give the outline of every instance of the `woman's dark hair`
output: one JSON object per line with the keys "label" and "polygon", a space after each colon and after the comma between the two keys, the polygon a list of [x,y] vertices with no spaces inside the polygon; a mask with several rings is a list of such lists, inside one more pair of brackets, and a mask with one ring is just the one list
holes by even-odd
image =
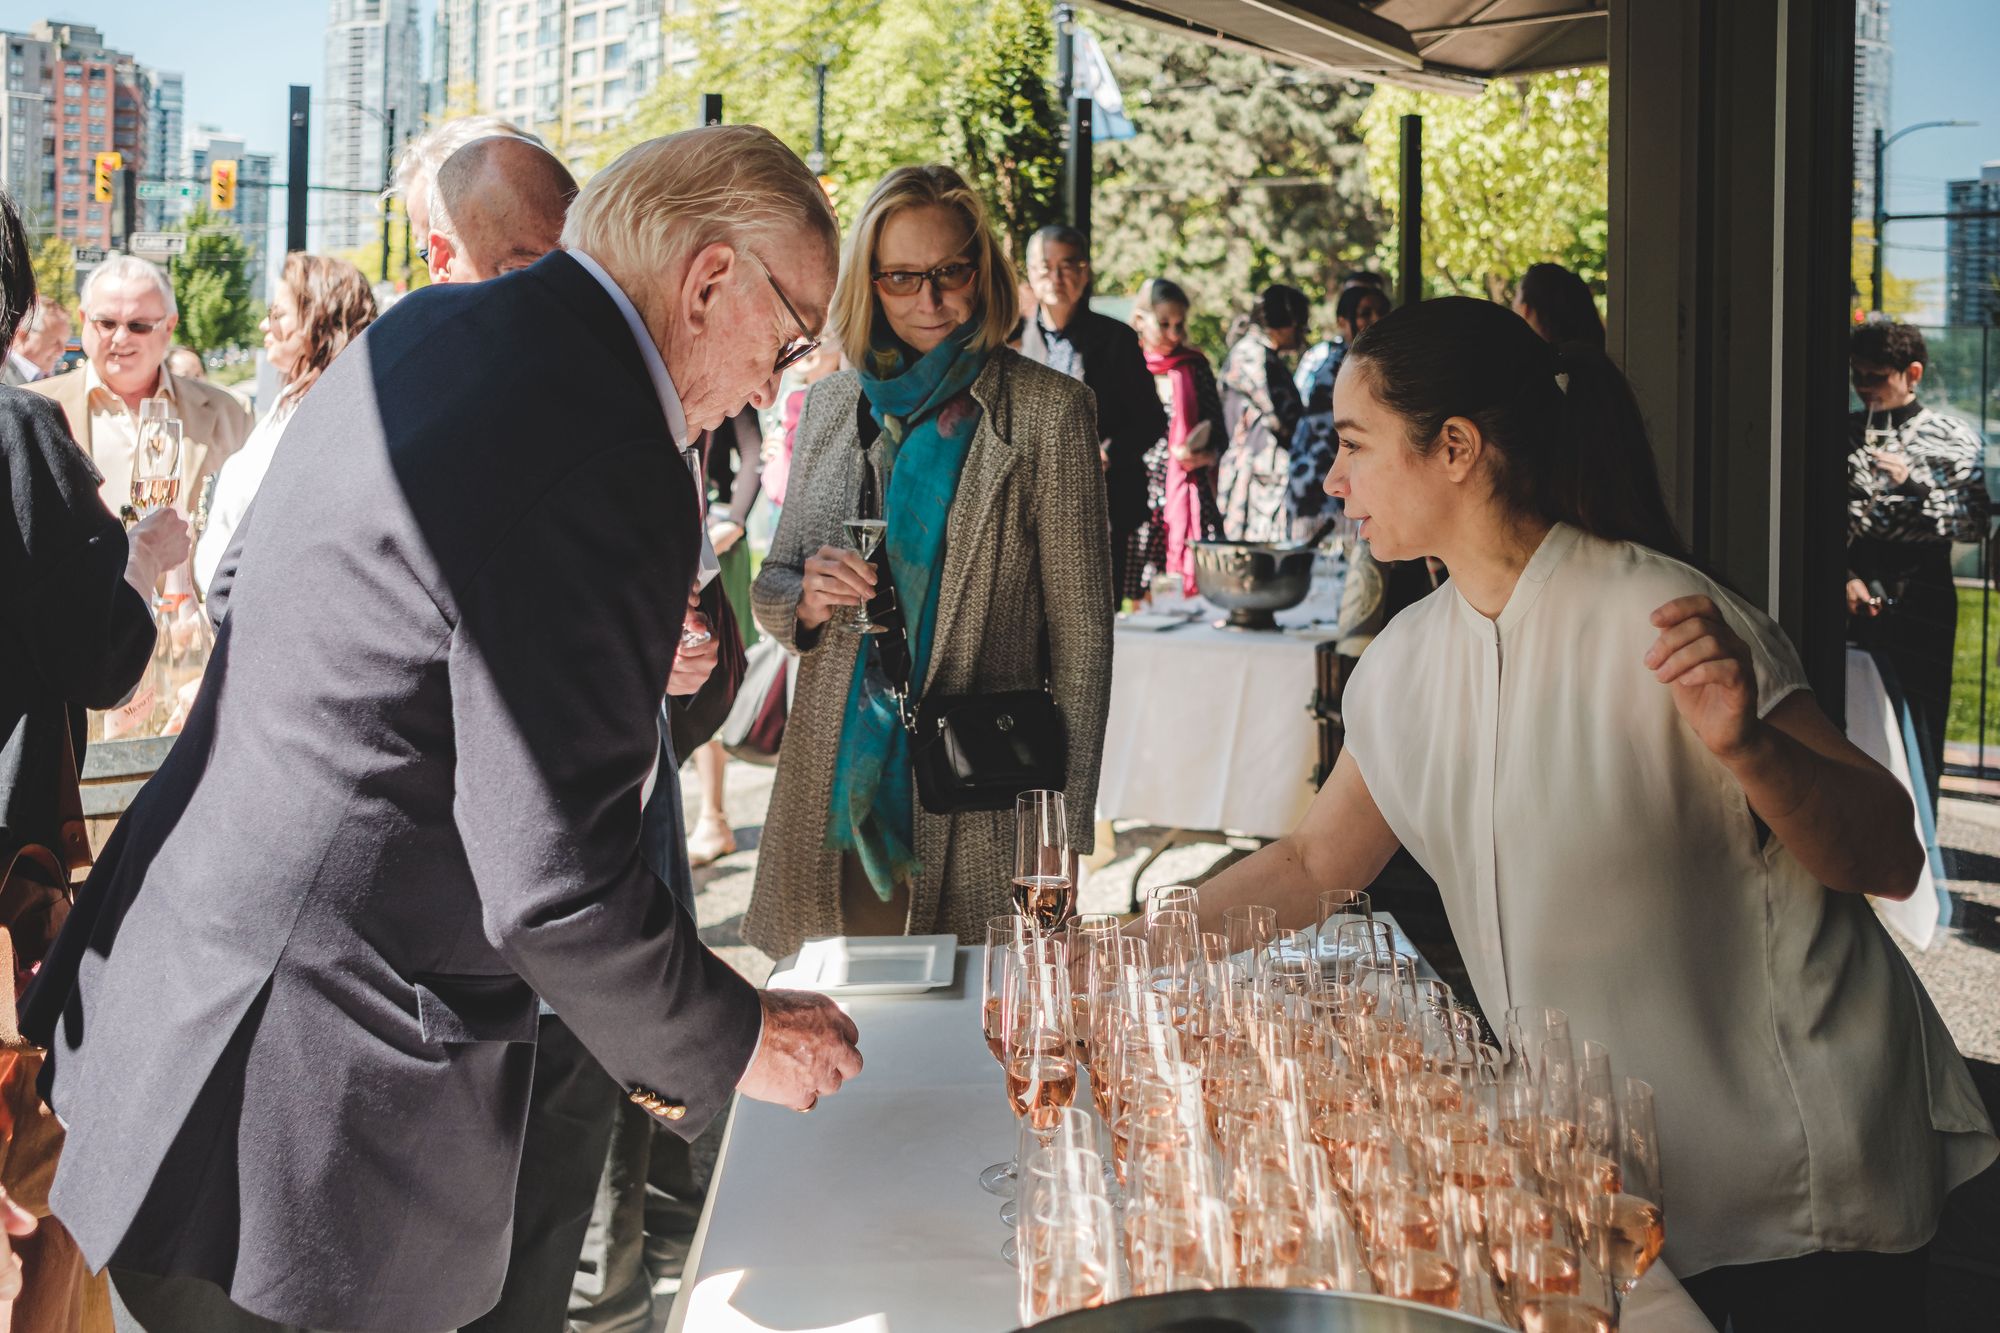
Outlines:
{"label": "woman's dark hair", "polygon": [[1605,331],[1590,289],[1580,277],[1558,264],[1540,263],[1529,267],[1519,285],[1520,300],[1533,311],[1548,341],[1557,345],[1573,342],[1584,343],[1601,350],[1605,344]]}
{"label": "woman's dark hair", "polygon": [[1340,293],[1336,303],[1336,318],[1347,323],[1351,326],[1357,318],[1364,303],[1371,301],[1380,303],[1385,315],[1391,307],[1386,295],[1381,289],[1370,286],[1355,286],[1345,289]]}
{"label": "woman's dark hair", "polygon": [[1409,442],[1423,456],[1434,452],[1446,421],[1462,416],[1476,425],[1494,452],[1496,495],[1514,513],[1568,523],[1600,538],[1638,543],[1676,559],[1689,559],[1668,512],[1636,399],[1623,374],[1600,349],[1577,343],[1549,345],[1507,308],[1481,299],[1448,297],[1405,306],[1382,318],[1356,340],[1346,362],[1362,365],[1375,395],[1405,421]]}
{"label": "woman's dark hair", "polygon": [[1920,330],[1907,324],[1877,319],[1856,326],[1850,335],[1849,357],[1851,361],[1873,367],[1883,367],[1896,372],[1903,372],[1913,363],[1929,364],[1927,345]]}
{"label": "woman's dark hair", "polygon": [[13,202],[4,192],[0,192],[0,353],[10,346],[16,329],[35,303],[36,285],[26,232]]}
{"label": "woman's dark hair", "polygon": [[1267,288],[1253,305],[1249,317],[1254,326],[1267,330],[1303,327],[1309,318],[1309,304],[1303,292],[1288,285],[1276,284]]}

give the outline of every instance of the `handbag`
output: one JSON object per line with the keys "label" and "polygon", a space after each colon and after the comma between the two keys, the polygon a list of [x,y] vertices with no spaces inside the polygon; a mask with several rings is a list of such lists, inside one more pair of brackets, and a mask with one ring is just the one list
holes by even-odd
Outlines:
{"label": "handbag", "polygon": [[717,736],[730,756],[749,762],[771,766],[777,762],[790,708],[792,654],[779,641],[765,637],[748,651],[744,678],[733,705]]}
{"label": "handbag", "polygon": [[[932,815],[1011,810],[1021,792],[1038,789],[1061,790],[1067,781],[1068,737],[1059,705],[1048,687],[1049,651],[1045,629],[1039,637],[1043,686],[1032,690],[925,696],[911,679],[913,659],[899,597],[879,596],[869,609],[884,630],[878,649],[884,670],[895,693],[900,720],[909,733],[916,790],[921,806]],[[875,424],[863,397],[859,409],[862,449],[873,443]],[[1011,398],[1006,387],[1007,359],[1002,353],[999,400],[1011,419]],[[878,571],[893,595],[893,583],[885,553],[878,552]],[[1007,440],[1009,426],[1002,424],[998,432]]]}

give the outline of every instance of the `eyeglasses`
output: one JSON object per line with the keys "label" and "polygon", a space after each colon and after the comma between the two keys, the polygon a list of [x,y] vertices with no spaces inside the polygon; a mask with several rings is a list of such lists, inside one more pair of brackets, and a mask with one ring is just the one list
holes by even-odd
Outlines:
{"label": "eyeglasses", "polygon": [[915,295],[927,284],[931,284],[938,293],[963,290],[973,279],[977,271],[977,265],[968,261],[958,260],[923,271],[896,270],[874,273],[872,281],[884,293],[901,297]]}
{"label": "eyeglasses", "polygon": [[108,317],[91,317],[90,321],[105,337],[114,337],[120,328],[126,329],[135,337],[144,337],[153,333],[162,321],[138,320],[122,322]]}
{"label": "eyeglasses", "polygon": [[1030,276],[1040,278],[1057,275],[1067,278],[1081,277],[1090,273],[1091,265],[1087,260],[1063,260],[1053,264],[1039,261],[1029,266]]}
{"label": "eyeglasses", "polygon": [[1879,369],[1867,370],[1856,369],[1851,372],[1851,383],[1858,389],[1876,388],[1882,386],[1897,372]]}
{"label": "eyeglasses", "polygon": [[776,357],[773,374],[780,372],[814,353],[821,340],[813,335],[764,261],[753,253],[746,251],[759,265],[784,309],[799,330],[799,335],[788,340],[780,347]]}

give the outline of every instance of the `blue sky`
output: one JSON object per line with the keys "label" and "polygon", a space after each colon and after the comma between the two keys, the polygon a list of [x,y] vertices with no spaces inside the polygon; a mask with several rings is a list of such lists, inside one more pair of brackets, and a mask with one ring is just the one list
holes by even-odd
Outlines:
{"label": "blue sky", "polygon": [[[282,179],[286,144],[287,86],[318,83],[323,69],[324,0],[66,0],[47,12],[97,24],[115,48],[129,50],[145,63],[185,74],[188,126],[212,124],[247,136],[253,149],[273,153]],[[1943,211],[1946,180],[1976,176],[1982,163],[2000,158],[2000,75],[1996,75],[1993,52],[2000,51],[2000,0],[1893,0],[1891,27],[1895,48],[1891,129],[1931,118],[1980,121],[1978,128],[1929,130],[1911,136],[1892,148],[1888,173],[1890,212]],[[1934,316],[1942,311],[1943,223],[1903,223],[1891,227],[1890,271],[1917,280]],[[7,10],[44,10],[50,0],[6,0]],[[419,0],[427,39],[435,0]],[[25,26],[29,18],[7,16],[0,27]],[[273,211],[281,228],[282,208]]]}

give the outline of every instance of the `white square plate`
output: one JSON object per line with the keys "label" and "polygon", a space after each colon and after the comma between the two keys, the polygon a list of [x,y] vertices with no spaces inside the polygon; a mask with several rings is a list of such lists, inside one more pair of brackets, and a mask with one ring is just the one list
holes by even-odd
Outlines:
{"label": "white square plate", "polygon": [[811,990],[831,995],[881,995],[914,994],[952,984],[958,940],[949,934],[928,936],[836,937],[806,940],[793,967],[772,975],[766,987]]}

